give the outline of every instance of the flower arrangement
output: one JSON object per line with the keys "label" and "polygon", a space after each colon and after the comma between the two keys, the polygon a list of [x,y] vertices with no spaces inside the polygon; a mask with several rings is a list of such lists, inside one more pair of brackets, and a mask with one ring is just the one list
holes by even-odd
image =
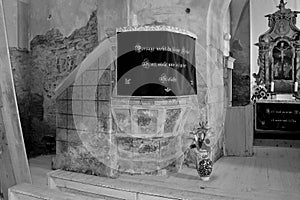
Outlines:
{"label": "flower arrangement", "polygon": [[191,148],[195,151],[197,155],[195,160],[196,164],[196,168],[199,175],[201,179],[206,181],[210,179],[209,178],[212,172],[213,165],[212,161],[209,156],[210,152],[210,147],[205,144],[210,144],[210,139],[206,137],[208,132],[210,128],[207,126],[207,122],[200,122],[198,127],[192,133],[194,136],[194,140],[192,146],[191,144]]}
{"label": "flower arrangement", "polygon": [[199,127],[198,127],[192,132],[190,133],[194,135],[194,141],[191,147],[194,148],[196,147],[199,151],[202,147],[203,149],[203,144],[206,137],[207,133],[209,129],[208,125],[207,127],[207,122],[199,122]]}
{"label": "flower arrangement", "polygon": [[267,90],[265,86],[266,85],[255,85],[253,88],[253,93],[251,99],[254,103],[255,102],[260,99],[267,99],[269,95]]}

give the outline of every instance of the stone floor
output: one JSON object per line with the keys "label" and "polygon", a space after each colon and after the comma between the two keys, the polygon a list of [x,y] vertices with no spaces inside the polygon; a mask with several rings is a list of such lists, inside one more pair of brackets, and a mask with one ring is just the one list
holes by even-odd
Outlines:
{"label": "stone floor", "polygon": [[[206,194],[210,194],[227,197],[234,199],[284,199],[289,200],[291,199],[300,200],[300,148],[264,147],[255,147],[254,151],[255,153],[253,157],[223,157],[214,164],[214,170],[210,181],[206,182],[201,181],[198,176],[196,170],[184,167],[180,172],[169,176],[135,176],[123,175],[117,179],[129,181],[143,184],[159,186],[163,188],[179,189],[194,192],[200,192]],[[46,177],[46,173],[50,171],[51,161],[51,156],[43,156],[29,160],[33,182],[33,184],[43,185],[46,187],[47,182]]]}

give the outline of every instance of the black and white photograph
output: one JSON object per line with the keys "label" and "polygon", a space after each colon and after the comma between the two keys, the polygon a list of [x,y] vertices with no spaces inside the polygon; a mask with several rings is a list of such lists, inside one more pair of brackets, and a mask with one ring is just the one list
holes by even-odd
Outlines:
{"label": "black and white photograph", "polygon": [[0,200],[300,200],[300,0],[0,0]]}

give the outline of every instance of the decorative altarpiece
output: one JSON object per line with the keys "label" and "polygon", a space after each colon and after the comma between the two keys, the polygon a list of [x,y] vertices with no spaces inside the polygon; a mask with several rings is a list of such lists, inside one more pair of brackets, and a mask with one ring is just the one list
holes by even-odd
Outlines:
{"label": "decorative altarpiece", "polygon": [[[300,97],[299,89],[300,73],[300,30],[296,26],[296,17],[300,12],[285,8],[286,2],[280,0],[279,10],[272,14],[267,14],[269,30],[259,36],[259,42],[256,44],[259,48],[258,62],[259,68],[259,72],[253,75],[256,80],[257,86],[253,94],[252,99],[255,103],[255,124],[254,143],[256,139],[272,139],[278,145],[282,145],[277,141],[284,140],[290,141],[295,140],[300,140],[300,103],[298,100]],[[269,99],[267,93],[272,93]],[[294,144],[288,142],[289,147]],[[295,98],[289,98],[294,96]]]}
{"label": "decorative altarpiece", "polygon": [[298,13],[300,12],[285,8],[286,3],[282,0],[281,0],[279,6],[276,6],[280,9],[273,14],[269,14],[264,17],[268,17],[268,22],[269,30],[267,31],[259,37],[259,42],[255,44],[259,47],[259,54],[258,58],[259,72],[253,75],[256,80],[256,85],[265,85],[268,91],[269,92],[277,94],[282,93],[289,94],[298,92],[298,82],[300,79],[300,30],[296,26],[296,18]]}

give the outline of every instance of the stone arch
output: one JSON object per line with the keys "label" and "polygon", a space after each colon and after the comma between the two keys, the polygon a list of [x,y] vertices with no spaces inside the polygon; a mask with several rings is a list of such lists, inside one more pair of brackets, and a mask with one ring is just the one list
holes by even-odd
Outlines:
{"label": "stone arch", "polygon": [[[223,23],[223,19],[229,8],[229,6],[231,2],[231,0],[221,0],[223,1],[217,0],[211,0],[211,1],[208,8],[207,18],[207,22],[206,26],[207,32],[206,39],[208,48],[211,44],[212,46],[211,36],[214,33],[213,30],[215,26],[215,22],[219,22],[218,21]],[[222,34],[221,38],[223,36]]]}
{"label": "stone arch", "polygon": [[207,88],[208,92],[207,97],[207,118],[208,124],[211,128],[208,136],[211,140],[211,145],[213,154],[212,156],[213,160],[218,159],[222,154],[223,139],[225,118],[225,92],[223,78],[223,54],[222,50],[223,46],[223,24],[224,22],[223,17],[227,14],[231,0],[211,0],[208,9],[206,24],[206,42],[207,64]]}

